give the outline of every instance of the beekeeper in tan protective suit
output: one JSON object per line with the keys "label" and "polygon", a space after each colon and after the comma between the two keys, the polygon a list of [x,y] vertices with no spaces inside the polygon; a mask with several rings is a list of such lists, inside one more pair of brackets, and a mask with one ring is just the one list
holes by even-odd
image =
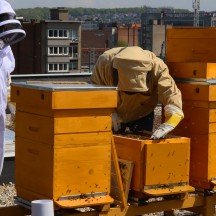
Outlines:
{"label": "beekeeper in tan protective suit", "polygon": [[91,77],[91,82],[99,85],[114,86],[118,86],[118,105],[116,111],[112,116],[114,131],[124,130],[128,128],[133,132],[145,130],[152,131],[153,127],[154,109],[160,101],[164,106],[165,121],[156,129],[151,137],[153,139],[158,139],[163,138],[177,126],[184,116],[182,109],[182,104],[181,93],[171,76],[170,76],[168,68],[164,62],[153,53],[136,46],[131,47],[117,47],[104,52],[98,59],[93,70],[93,73]]}

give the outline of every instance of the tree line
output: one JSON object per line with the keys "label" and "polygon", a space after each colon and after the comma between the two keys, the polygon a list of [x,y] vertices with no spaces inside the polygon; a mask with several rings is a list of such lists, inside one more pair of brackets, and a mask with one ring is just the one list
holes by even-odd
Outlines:
{"label": "tree line", "polygon": [[[145,12],[150,8],[146,6],[142,6],[144,7],[124,8],[119,8],[109,9],[111,8],[106,9],[88,8],[78,7],[80,8],[65,8],[69,10],[69,14],[73,19],[82,20],[83,15],[87,16],[91,16],[100,15],[102,16],[105,15],[109,15],[121,13],[126,13],[124,14],[133,13],[139,15],[140,15]],[[14,11],[16,11],[17,17],[22,17],[26,20],[32,20],[30,19],[41,20],[45,20],[50,19],[50,8],[46,7],[37,7],[35,8],[18,9]],[[175,9],[175,12],[189,12],[188,10],[180,9]],[[161,8],[157,8],[156,7],[155,12],[159,12],[163,9]],[[170,8],[167,8],[168,9],[170,10]],[[162,10],[166,10],[166,8],[165,9]]]}

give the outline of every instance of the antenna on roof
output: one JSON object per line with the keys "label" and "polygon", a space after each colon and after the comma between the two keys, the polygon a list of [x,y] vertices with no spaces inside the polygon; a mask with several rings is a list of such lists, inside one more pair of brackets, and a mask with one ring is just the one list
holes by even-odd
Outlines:
{"label": "antenna on roof", "polygon": [[192,4],[194,11],[194,27],[198,27],[199,25],[199,16],[200,4],[200,0],[193,0]]}

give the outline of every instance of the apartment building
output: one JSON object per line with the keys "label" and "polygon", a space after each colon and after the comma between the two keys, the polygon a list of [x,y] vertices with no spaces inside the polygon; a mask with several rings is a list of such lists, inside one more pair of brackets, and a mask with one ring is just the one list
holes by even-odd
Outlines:
{"label": "apartment building", "polygon": [[81,22],[77,21],[73,21],[69,20],[68,10],[64,8],[56,8],[50,10],[50,20],[45,20],[38,22],[36,20],[32,20],[29,22],[23,22],[23,27],[26,32],[26,38],[20,43],[16,44],[12,47],[16,61],[16,65],[15,70],[12,74],[33,74],[56,73],[69,73],[80,72],[81,68]]}

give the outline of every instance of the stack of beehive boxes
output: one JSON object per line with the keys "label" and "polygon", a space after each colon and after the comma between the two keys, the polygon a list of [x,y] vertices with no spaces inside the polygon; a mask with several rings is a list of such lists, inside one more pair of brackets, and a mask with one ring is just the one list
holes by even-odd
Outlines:
{"label": "stack of beehive boxes", "polygon": [[67,208],[72,207],[104,204],[112,202],[112,198],[109,197],[110,189],[111,165],[111,142],[112,138],[111,125],[111,114],[117,105],[117,93],[116,89],[109,87],[103,87],[86,84],[81,85],[71,84],[54,84],[14,83],[12,86],[12,99],[16,104],[17,109],[16,118],[15,179],[15,184],[17,192],[17,196],[27,201],[38,199],[52,199],[59,205]]}
{"label": "stack of beehive boxes", "polygon": [[216,48],[216,28],[174,28],[167,31],[167,57],[166,62],[169,68],[171,75],[175,78],[177,85],[182,92],[183,106],[185,117],[177,127],[174,132],[177,135],[191,137],[190,170],[190,184],[197,188],[210,189],[214,188],[216,177],[216,171],[215,167],[216,161]]}

